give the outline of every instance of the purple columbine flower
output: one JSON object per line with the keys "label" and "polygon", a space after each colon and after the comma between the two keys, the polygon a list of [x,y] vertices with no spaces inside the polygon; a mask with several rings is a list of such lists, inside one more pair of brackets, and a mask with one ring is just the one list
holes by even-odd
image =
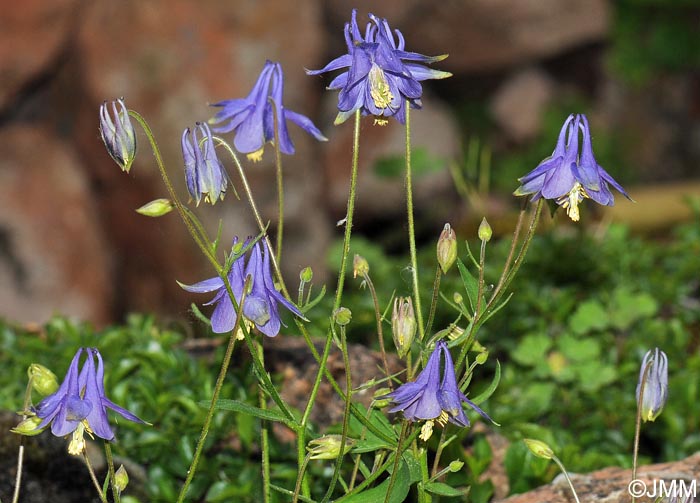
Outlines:
{"label": "purple columbine flower", "polygon": [[[462,427],[471,425],[462,408],[463,401],[486,419],[491,421],[490,417],[459,390],[456,380],[453,362],[447,344],[443,341],[439,341],[436,345],[425,367],[415,381],[406,383],[387,395],[396,404],[389,412],[402,411],[405,418],[410,421],[426,420],[428,428],[420,437],[425,439],[429,438],[434,420],[444,426],[448,421]],[[440,363],[444,357],[444,364],[441,375]]]}
{"label": "purple columbine flower", "polygon": [[[589,126],[586,116],[582,114],[571,114],[565,122],[560,132],[557,143],[552,155],[544,160],[530,173],[519,179],[521,185],[513,194],[519,196],[533,194],[532,200],[535,201],[542,197],[553,200],[559,205],[565,208],[569,217],[574,221],[579,221],[579,203],[585,198],[590,198],[602,205],[613,206],[614,198],[608,186],[610,184],[627,198],[632,200],[625,191],[596,161],[593,153]],[[579,131],[583,136],[579,155]]]}
{"label": "purple columbine flower", "polygon": [[[299,317],[306,319],[296,306],[290,302],[275,288],[271,273],[269,252],[259,240],[251,248],[247,262],[244,254],[234,261],[228,274],[228,280],[237,303],[242,298],[246,277],[251,276],[251,290],[244,298],[242,311],[245,319],[254,324],[265,336],[274,337],[279,333],[282,323],[279,315],[278,304],[280,304]],[[234,329],[237,323],[236,312],[221,278],[214,277],[192,285],[179,284],[182,288],[190,292],[199,293],[216,292],[214,298],[204,305],[216,304],[211,319],[213,333],[226,333]],[[239,240],[235,238],[234,245]],[[245,241],[244,248],[249,243]]]}
{"label": "purple columbine flower", "polygon": [[129,172],[131,166],[136,154],[136,135],[123,99],[118,99],[111,102],[111,108],[106,101],[100,107],[100,132],[104,143],[108,152],[115,162],[120,166],[123,171]]}
{"label": "purple columbine flower", "polygon": [[185,177],[189,193],[198,206],[203,196],[205,202],[215,204],[219,199],[223,200],[227,186],[227,176],[224,168],[216,153],[211,131],[207,124],[198,122],[193,130],[187,128],[183,133],[181,141],[183,158],[185,165]]}
{"label": "purple columbine flower", "polygon": [[[640,370],[639,380],[637,385],[636,392],[637,401],[642,413],[642,419],[645,421],[653,421],[658,417],[666,403],[668,396],[668,360],[666,354],[657,348],[650,350],[644,356]],[[643,396],[640,401],[640,389],[647,365],[651,365],[649,369],[646,373],[646,378],[644,387]]]}
{"label": "purple columbine flower", "polygon": [[223,108],[209,121],[213,126],[213,130],[218,133],[234,132],[234,147],[241,153],[248,154],[249,159],[257,162],[261,159],[265,143],[274,141],[274,123],[276,118],[279,129],[280,152],[290,155],[296,151],[287,131],[287,119],[293,122],[320,141],[328,141],[325,137],[309,118],[301,114],[285,109],[283,102],[284,75],[280,63],[266,62],[262,71],[249,95],[242,99],[225,100],[211,105]]}
{"label": "purple columbine flower", "polygon": [[405,123],[405,103],[407,99],[412,108],[421,108],[422,87],[419,81],[451,77],[450,73],[431,69],[423,65],[444,60],[448,55],[432,57],[413,52],[405,51],[405,39],[399,30],[392,31],[387,21],[370,14],[370,21],[367,26],[363,37],[357,25],[356,10],[353,9],[350,23],[346,23],[344,31],[348,53],[333,60],[320,70],[307,70],[307,74],[315,75],[346,68],[347,70],[335,77],[327,88],[333,90],[340,89],[338,106],[339,112],[334,124],[339,124],[347,120],[356,110],[361,110],[362,115],[373,115],[386,118],[395,117],[401,124]]}
{"label": "purple columbine flower", "polygon": [[[109,424],[106,409],[110,408],[130,421],[145,423],[141,419],[125,409],[115,404],[105,396],[103,360],[97,348],[80,348],[74,356],[64,379],[56,392],[43,399],[36,407],[36,415],[42,420],[36,429],[42,429],[51,424],[51,430],[54,435],[62,437],[74,432],[82,425],[88,432],[108,441],[114,439],[114,434]],[[79,361],[84,350],[88,355],[79,374],[78,371]],[[95,357],[99,361],[95,368]]]}

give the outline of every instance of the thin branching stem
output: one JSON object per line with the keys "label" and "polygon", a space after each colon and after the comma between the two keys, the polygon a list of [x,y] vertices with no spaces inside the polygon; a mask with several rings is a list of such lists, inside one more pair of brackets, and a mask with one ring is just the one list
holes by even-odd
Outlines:
{"label": "thin branching stem", "polygon": [[[644,392],[648,375],[653,362],[649,361],[646,365],[642,374],[637,402],[637,409],[635,431],[633,454],[633,464],[632,481],[637,480],[638,454],[642,415],[642,407]],[[632,503],[633,503],[637,500],[634,494],[632,496]]]}
{"label": "thin branching stem", "polygon": [[[368,273],[364,273],[363,278],[367,285],[371,295],[373,302],[377,330],[377,334],[383,366],[384,366],[385,376],[391,375],[389,369],[384,342],[382,322],[382,314],[380,310],[378,299],[375,288]],[[393,383],[389,379],[388,384],[391,390],[393,390]]]}
{"label": "thin branching stem", "polygon": [[109,441],[105,440],[105,456],[107,461],[108,469],[108,476],[112,490],[113,498],[115,503],[120,503],[120,492],[116,485],[115,476],[114,462],[111,447]]}
{"label": "thin branching stem", "polygon": [[97,491],[100,499],[102,503],[109,503],[101,487],[97,478],[93,467],[91,463],[87,454],[87,451],[83,448],[82,452],[86,466],[88,470],[91,480]]}

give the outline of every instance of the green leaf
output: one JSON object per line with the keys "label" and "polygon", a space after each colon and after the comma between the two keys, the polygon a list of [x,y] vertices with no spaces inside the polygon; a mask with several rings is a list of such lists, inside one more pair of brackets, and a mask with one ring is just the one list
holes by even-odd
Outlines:
{"label": "green leaf", "polygon": [[457,262],[458,269],[472,310],[475,310],[478,294],[478,281],[468,270],[462,261],[458,257]]}
{"label": "green leaf", "polygon": [[563,355],[569,360],[573,362],[584,362],[596,360],[600,357],[601,349],[599,343],[596,339],[590,338],[578,339],[571,335],[565,334],[558,340],[558,345]]}
{"label": "green leaf", "polygon": [[585,334],[597,330],[602,330],[608,327],[609,323],[609,319],[608,314],[602,305],[597,300],[589,300],[580,304],[575,312],[571,317],[569,323],[570,328],[576,335]]}
{"label": "green leaf", "polygon": [[425,490],[429,492],[440,496],[451,497],[462,497],[465,495],[465,491],[459,490],[447,484],[440,482],[429,482],[423,485]]}
{"label": "green leaf", "polygon": [[546,354],[553,342],[549,336],[542,334],[532,334],[524,337],[522,341],[518,345],[512,356],[514,360],[522,365],[530,366],[534,366],[545,360]]}
{"label": "green leaf", "polygon": [[655,299],[646,293],[633,294],[627,288],[619,288],[614,291],[612,302],[613,306],[610,316],[612,325],[621,330],[626,330],[630,328],[634,322],[640,319],[652,317],[658,309],[658,305]]}
{"label": "green leaf", "polygon": [[[281,412],[270,409],[262,409],[237,400],[225,399],[219,399],[214,409],[238,412],[257,417],[264,420],[268,420],[276,422],[280,422],[294,429],[297,425],[284,416]],[[202,407],[207,408],[210,406],[210,402],[204,401],[197,403]]]}
{"label": "green leaf", "polygon": [[474,403],[478,405],[486,400],[493,394],[497,387],[500,381],[501,375],[501,369],[499,361],[497,359],[496,364],[496,369],[494,377],[488,387],[481,393],[472,399],[470,400]]}

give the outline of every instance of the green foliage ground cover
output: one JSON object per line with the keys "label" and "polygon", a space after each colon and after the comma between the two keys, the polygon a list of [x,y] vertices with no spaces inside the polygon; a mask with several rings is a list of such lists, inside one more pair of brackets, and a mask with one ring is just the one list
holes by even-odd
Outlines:
{"label": "green foliage ground cover", "polygon": [[[485,428],[512,441],[504,459],[512,491],[520,492],[550,480],[557,473],[554,466],[529,455],[519,438],[532,437],[548,441],[571,471],[588,471],[610,465],[630,466],[635,404],[634,394],[641,358],[646,350],[658,345],[669,355],[670,400],[661,417],[644,428],[641,449],[644,462],[678,459],[700,450],[700,404],[697,400],[700,380],[700,228],[697,222],[677,228],[661,239],[634,237],[623,227],[614,226],[594,236],[584,231],[544,233],[536,238],[521,273],[512,286],[514,297],[477,336],[491,356],[469,389],[474,397],[490,383],[498,359],[503,373],[495,395],[481,406],[502,426]],[[87,325],[56,317],[37,333],[4,322],[0,327],[0,408],[20,410],[29,363],[43,363],[62,376],[77,346],[98,346],[107,363],[107,392],[114,401],[153,423],[152,428],[121,421],[117,428],[116,454],[129,457],[147,468],[147,489],[153,501],[174,501],[206,412],[200,403],[211,395],[219,350],[204,356],[183,350],[184,330],[160,326],[151,315],[132,315],[123,325],[96,332]],[[260,483],[257,458],[258,425],[253,417],[228,411],[218,411],[203,463],[192,492],[204,501],[256,501]],[[487,468],[493,454],[481,427],[479,433],[463,431],[449,447],[469,468],[448,476],[449,486],[472,483],[471,501],[487,501],[492,492],[491,482],[474,483]],[[411,289],[405,258],[387,256],[376,244],[356,239],[352,251],[367,257],[379,297],[387,305],[392,295],[404,295]],[[369,293],[359,288],[359,281],[350,281],[344,303],[356,314],[350,327],[353,340],[376,345]],[[256,404],[255,380],[247,363],[237,358],[221,397]],[[289,488],[296,476],[295,460],[286,446],[273,445],[274,482]],[[499,271],[509,242],[493,240],[488,247],[486,277]],[[435,326],[441,329],[455,318],[445,299],[441,299]],[[443,279],[444,292],[465,292],[456,269]],[[426,263],[432,262],[432,245],[421,252]],[[428,294],[433,278],[423,277],[423,291]],[[462,242],[459,255],[468,264]],[[386,344],[392,344],[388,326]]]}

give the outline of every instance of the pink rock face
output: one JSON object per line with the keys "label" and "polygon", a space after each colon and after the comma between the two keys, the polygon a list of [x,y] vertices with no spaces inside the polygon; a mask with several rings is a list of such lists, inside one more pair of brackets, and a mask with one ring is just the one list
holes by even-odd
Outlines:
{"label": "pink rock face", "polygon": [[107,252],[89,188],[81,172],[79,162],[71,148],[41,130],[18,127],[3,130],[0,141],[0,200],[2,207],[0,214],[0,315],[14,321],[29,323],[44,323],[56,312],[100,323],[106,321],[112,293],[109,282]]}
{"label": "pink rock face", "polygon": [[78,0],[24,0],[20,2],[7,0],[0,3],[0,32],[2,36],[2,44],[0,44],[0,110],[8,105],[21,89],[31,80],[38,77],[61,51],[71,32],[71,27],[75,25],[77,18],[75,14]]}

